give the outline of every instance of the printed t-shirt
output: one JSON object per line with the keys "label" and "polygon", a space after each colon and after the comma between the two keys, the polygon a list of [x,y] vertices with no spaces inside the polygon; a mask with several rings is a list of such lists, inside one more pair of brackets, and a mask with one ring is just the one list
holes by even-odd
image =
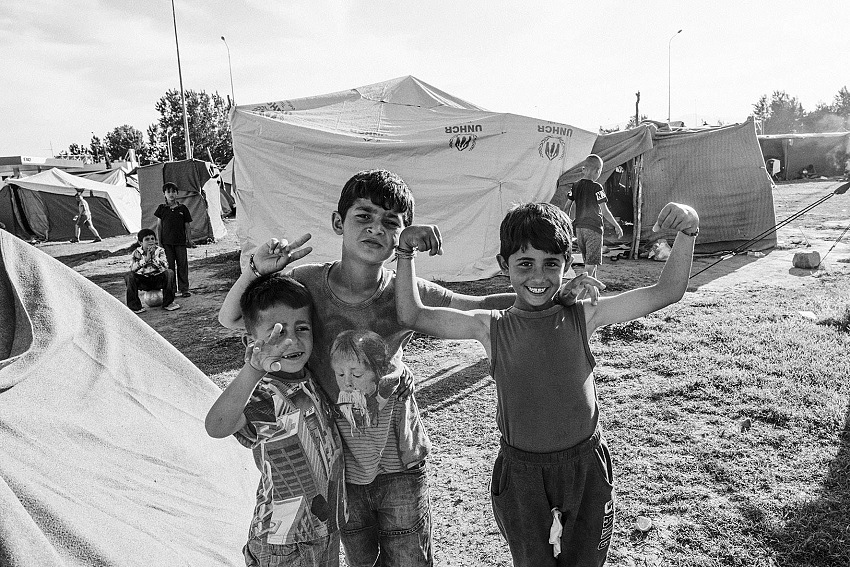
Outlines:
{"label": "printed t-shirt", "polygon": [[187,244],[185,223],[191,223],[192,219],[189,209],[181,203],[174,208],[165,203],[159,205],[154,214],[154,215],[161,220],[161,239],[160,244],[184,246],[189,245]]}
{"label": "printed t-shirt", "polygon": [[598,420],[598,405],[593,371],[595,361],[587,342],[583,302],[567,307],[556,305],[543,311],[525,311],[514,307],[501,311],[492,311],[490,328],[491,350],[490,370],[496,384],[497,394],[496,420],[500,432],[508,445],[526,452],[547,453],[566,450],[594,434]]}
{"label": "printed t-shirt", "polygon": [[138,275],[150,277],[155,276],[165,271],[168,267],[167,260],[164,249],[160,246],[156,246],[152,254],[148,255],[144,252],[143,248],[140,246],[134,250],[131,260],[131,265],[138,265],[137,269],[133,271]]}
{"label": "printed t-shirt", "polygon": [[582,227],[590,229],[600,234],[603,234],[603,219],[600,204],[608,202],[608,200],[603,187],[599,184],[588,179],[582,179],[574,184],[568,198],[576,202],[576,209],[575,220],[572,225],[577,228]]}
{"label": "printed t-shirt", "polygon": [[302,381],[285,381],[268,374],[259,382],[244,410],[247,424],[235,434],[240,443],[253,450],[255,462],[261,473],[253,519],[248,539],[262,539],[271,544],[285,545],[312,541],[338,531],[346,520],[342,446],[327,403],[307,372],[307,379]]}
{"label": "printed t-shirt", "polygon": [[[403,349],[412,337],[412,331],[397,322],[395,295],[395,272],[384,268],[379,286],[373,296],[362,302],[354,304],[345,303],[333,294],[328,283],[328,275],[333,263],[297,266],[290,274],[309,289],[314,300],[313,334],[314,344],[309,366],[316,380],[336,406],[336,418],[345,451],[346,481],[355,484],[370,484],[378,474],[401,472],[423,460],[430,450],[430,444],[413,394],[401,401],[395,393],[403,372],[410,372],[402,360]],[[361,383],[355,389],[339,388],[345,379],[341,374],[338,382],[336,370],[342,371],[346,366],[347,358],[339,355],[346,345],[354,345],[372,361],[384,361],[383,368],[372,368],[375,378],[371,381],[361,378]],[[419,279],[417,283],[422,303],[429,306],[449,306],[453,293],[438,285]],[[336,359],[331,356],[335,341],[337,342]]]}

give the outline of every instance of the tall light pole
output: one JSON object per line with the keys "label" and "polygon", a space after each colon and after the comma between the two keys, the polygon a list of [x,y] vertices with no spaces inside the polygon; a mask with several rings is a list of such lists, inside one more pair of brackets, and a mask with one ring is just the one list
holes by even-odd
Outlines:
{"label": "tall light pole", "polygon": [[185,147],[186,155],[186,159],[192,159],[191,145],[190,141],[187,109],[183,85],[182,78],[182,70],[180,60],[179,47],[176,23],[176,14],[174,4],[174,0],[171,0],[172,6],[173,21],[174,25],[175,41],[177,51],[178,69],[183,114],[184,134]]}
{"label": "tall light pole", "polygon": [[668,116],[667,118],[669,123],[671,119],[671,81],[671,46],[672,40],[683,31],[680,29],[672,36],[668,42]]}
{"label": "tall light pole", "polygon": [[231,86],[231,93],[232,105],[235,106],[235,96],[233,86],[232,70],[230,53],[228,45],[224,36],[222,34],[221,39],[224,43],[226,47],[228,56],[228,62],[230,78]]}

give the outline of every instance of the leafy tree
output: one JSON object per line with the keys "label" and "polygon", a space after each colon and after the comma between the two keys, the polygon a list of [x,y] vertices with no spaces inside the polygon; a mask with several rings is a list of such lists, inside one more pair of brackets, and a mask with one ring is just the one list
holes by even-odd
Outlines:
{"label": "leafy tree", "polygon": [[845,119],[850,118],[850,92],[844,85],[835,96],[831,107],[831,111],[836,114],[845,118]]}
{"label": "leafy tree", "polygon": [[[190,136],[193,158],[207,160],[210,154],[216,164],[223,166],[232,158],[233,154],[227,102],[216,92],[210,95],[203,91],[197,92],[188,89],[185,93]],[[176,89],[169,89],[154,106],[161,115],[158,121],[148,128],[149,151],[147,156],[153,160],[164,161],[168,159],[167,143],[168,137],[172,136],[172,150],[174,160],[186,159],[182,106],[180,92]]]}
{"label": "leafy tree", "polygon": [[55,157],[60,158],[65,158],[78,159],[83,161],[86,163],[91,163],[92,156],[89,153],[88,149],[82,144],[72,143],[67,150],[63,150]]}
{"label": "leafy tree", "polygon": [[144,134],[136,128],[126,124],[121,126],[116,127],[105,136],[106,151],[109,157],[113,160],[120,160],[124,159],[130,149],[134,150],[140,162],[145,162],[147,157],[148,150],[147,145],[144,140]]}
{"label": "leafy tree", "polygon": [[801,131],[805,112],[796,97],[792,97],[783,91],[775,91],[769,100],[767,95],[763,95],[753,107],[754,117],[762,123],[762,134],[781,134]]}
{"label": "leafy tree", "polygon": [[103,159],[107,168],[111,166],[109,157],[106,153],[106,149],[103,143],[99,137],[93,134],[90,143],[89,150],[93,158],[93,163],[100,163]]}

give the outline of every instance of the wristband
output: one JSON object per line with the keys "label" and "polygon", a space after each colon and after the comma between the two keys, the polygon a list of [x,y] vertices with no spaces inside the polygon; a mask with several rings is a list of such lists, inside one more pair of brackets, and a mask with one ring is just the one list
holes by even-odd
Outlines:
{"label": "wristband", "polygon": [[251,270],[258,278],[264,276],[259,271],[256,266],[254,262],[254,254],[251,254],[250,257],[249,262],[249,266]]}
{"label": "wristband", "polygon": [[683,231],[679,231],[686,236],[690,237],[695,238],[697,237],[700,231],[698,227],[691,232]]}
{"label": "wristband", "polygon": [[397,246],[395,247],[396,253],[394,260],[403,259],[410,259],[412,260],[415,256],[417,251],[416,247],[408,249]]}

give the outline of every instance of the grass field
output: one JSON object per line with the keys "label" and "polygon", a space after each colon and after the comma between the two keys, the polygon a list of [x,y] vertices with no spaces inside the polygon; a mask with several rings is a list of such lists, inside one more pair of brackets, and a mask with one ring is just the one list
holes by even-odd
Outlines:
{"label": "grass field", "polygon": [[[850,395],[850,278],[845,264],[831,263],[819,271],[795,271],[781,262],[768,271],[769,259],[724,262],[694,284],[681,302],[638,321],[601,328],[592,339],[603,428],[614,458],[618,498],[617,519],[609,566],[849,566],[850,562],[850,433],[847,427]],[[404,356],[417,377],[417,399],[434,446],[430,462],[436,565],[510,565],[510,555],[492,519],[488,491],[491,467],[499,446],[495,422],[495,389],[479,344],[416,336]],[[197,295],[185,301],[179,317],[150,311],[143,317],[220,385],[228,384],[242,355],[237,335],[218,326],[215,316],[225,292],[238,273],[237,254],[193,251],[192,276]],[[819,243],[822,255],[850,219],[846,197],[838,197],[780,233],[780,250],[796,246],[803,238]],[[655,280],[661,264],[641,261],[604,266],[603,279],[616,291],[644,285]],[[778,220],[822,196],[830,184],[780,185],[774,193]],[[124,285],[115,275],[128,262],[123,255],[82,264],[75,268],[120,298]],[[478,294],[505,290],[508,280],[500,278],[449,286],[454,290]],[[654,526],[644,534],[633,527],[637,515],[649,516]],[[829,256],[834,261],[846,256],[844,247]],[[800,311],[813,311],[815,319],[802,317]]]}

